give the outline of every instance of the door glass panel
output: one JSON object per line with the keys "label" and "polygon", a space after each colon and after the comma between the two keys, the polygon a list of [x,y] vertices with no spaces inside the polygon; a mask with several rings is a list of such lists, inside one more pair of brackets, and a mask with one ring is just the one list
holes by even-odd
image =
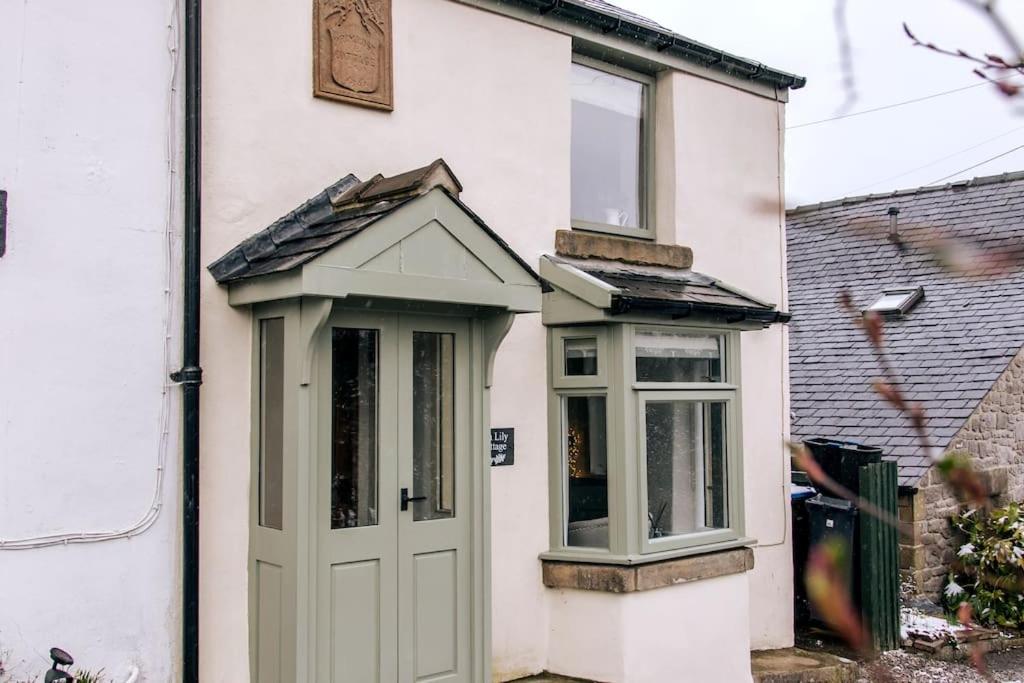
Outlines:
{"label": "door glass panel", "polygon": [[334,328],[332,342],[332,412],[331,529],[377,525],[377,516],[378,418],[378,330]]}
{"label": "door glass panel", "polygon": [[678,400],[647,401],[645,412],[648,515],[648,535],[651,539],[728,527],[725,403]]}
{"label": "door glass panel", "polygon": [[280,317],[260,320],[259,435],[259,522],[261,526],[279,530],[283,529],[283,467],[284,319]]}
{"label": "door glass panel", "polygon": [[609,540],[608,529],[607,425],[605,396],[566,396],[565,401],[565,440],[567,476],[567,518],[566,541],[567,546],[607,548]]}
{"label": "door glass panel", "polygon": [[455,335],[450,333],[413,332],[413,411],[412,418],[413,440],[413,489],[411,496],[425,499],[412,502],[415,521],[453,518],[455,513],[455,375]]}

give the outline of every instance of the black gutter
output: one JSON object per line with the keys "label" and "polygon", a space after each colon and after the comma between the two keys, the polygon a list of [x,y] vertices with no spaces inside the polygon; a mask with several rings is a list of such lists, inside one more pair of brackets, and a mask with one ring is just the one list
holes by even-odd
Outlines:
{"label": "black gutter", "polygon": [[171,375],[172,380],[182,385],[182,487],[182,680],[186,683],[199,683],[199,466],[200,388],[202,377],[200,362],[200,327],[199,286],[200,282],[201,118],[201,0],[186,0],[185,13],[185,113],[183,279],[183,367]]}
{"label": "black gutter", "polygon": [[677,319],[701,314],[722,319],[729,323],[735,323],[749,320],[768,325],[773,324],[784,324],[790,322],[792,315],[787,312],[769,309],[673,301],[660,299],[647,299],[619,296],[613,296],[612,305],[609,311],[611,315],[621,315],[636,311],[648,311],[662,313],[670,313]]}
{"label": "black gutter", "polygon": [[629,17],[602,11],[574,0],[497,0],[502,4],[516,5],[535,11],[540,15],[555,16],[566,21],[582,25],[606,35],[613,35],[649,48],[738,78],[765,83],[769,86],[784,89],[797,89],[805,86],[806,78],[768,67],[760,63],[742,58],[692,40],[656,25],[632,21]]}

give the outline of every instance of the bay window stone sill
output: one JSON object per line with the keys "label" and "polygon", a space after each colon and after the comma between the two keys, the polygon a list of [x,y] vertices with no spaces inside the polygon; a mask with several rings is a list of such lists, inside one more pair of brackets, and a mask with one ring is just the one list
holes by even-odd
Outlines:
{"label": "bay window stone sill", "polygon": [[752,570],[754,566],[754,553],[748,546],[634,565],[607,564],[548,559],[542,559],[544,585],[550,588],[563,588],[614,593],[626,593],[652,590],[679,584],[742,573]]}

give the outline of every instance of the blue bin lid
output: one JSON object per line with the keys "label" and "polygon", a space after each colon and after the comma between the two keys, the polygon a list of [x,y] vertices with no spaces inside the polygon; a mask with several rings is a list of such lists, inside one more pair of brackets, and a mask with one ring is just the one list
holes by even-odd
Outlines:
{"label": "blue bin lid", "polygon": [[794,484],[790,484],[791,494],[791,500],[798,501],[813,497],[817,494],[817,490],[810,486],[806,486]]}

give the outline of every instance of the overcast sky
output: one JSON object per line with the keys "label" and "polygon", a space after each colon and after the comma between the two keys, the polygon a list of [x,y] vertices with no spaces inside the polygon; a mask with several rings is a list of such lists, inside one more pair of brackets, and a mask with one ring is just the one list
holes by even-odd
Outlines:
{"label": "overcast sky", "polygon": [[[986,85],[883,111],[800,128],[792,127],[834,116],[842,110],[844,94],[832,0],[611,0],[617,4],[647,16],[692,39],[808,78],[807,87],[792,92],[787,112],[787,204],[791,206],[848,196],[928,185],[955,173],[952,180],[1024,169],[1024,148],[970,170],[963,170],[1024,144],[1024,92],[1016,105]],[[848,22],[858,98],[848,112],[871,109],[980,83],[966,62],[913,47],[901,28],[905,20],[920,39],[980,53],[1008,51],[989,23],[962,0],[848,0]],[[1024,31],[1024,4],[1019,0],[1001,0],[1011,25]]]}

